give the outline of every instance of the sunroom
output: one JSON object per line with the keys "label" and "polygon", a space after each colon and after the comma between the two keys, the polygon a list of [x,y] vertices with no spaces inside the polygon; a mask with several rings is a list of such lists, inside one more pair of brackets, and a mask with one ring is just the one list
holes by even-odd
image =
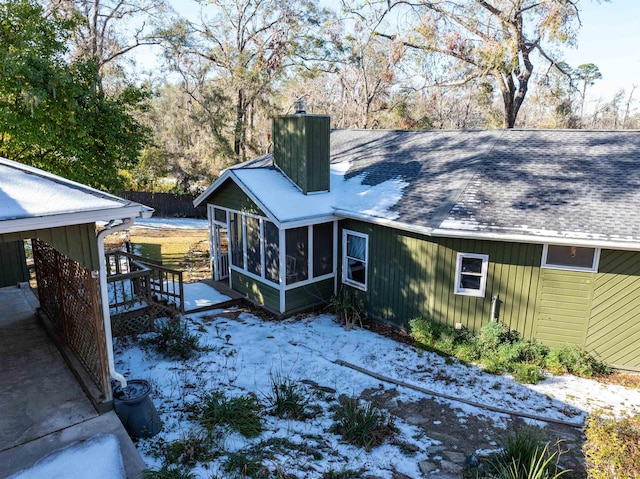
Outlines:
{"label": "sunroom", "polygon": [[244,294],[251,300],[278,314],[289,314],[326,302],[337,290],[338,252],[338,218],[333,214],[336,197],[331,194],[331,174],[329,160],[329,117],[322,115],[307,115],[303,113],[274,119],[273,127],[274,153],[226,170],[194,203],[207,204],[211,239],[211,255],[213,278],[218,281],[227,281],[232,289]]}

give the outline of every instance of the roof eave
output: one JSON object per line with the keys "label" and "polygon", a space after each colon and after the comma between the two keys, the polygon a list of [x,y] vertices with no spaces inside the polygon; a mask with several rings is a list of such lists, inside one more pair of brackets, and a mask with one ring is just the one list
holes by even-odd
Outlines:
{"label": "roof eave", "polygon": [[17,232],[68,226],[80,224],[93,223],[100,221],[108,221],[126,218],[149,217],[153,210],[144,206],[139,204],[129,206],[69,213],[46,216],[37,216],[0,221],[0,234],[16,233]]}

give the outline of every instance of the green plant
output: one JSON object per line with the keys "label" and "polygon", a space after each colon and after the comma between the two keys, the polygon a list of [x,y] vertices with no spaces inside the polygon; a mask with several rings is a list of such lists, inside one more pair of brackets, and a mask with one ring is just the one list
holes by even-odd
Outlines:
{"label": "green plant", "polygon": [[328,471],[325,471],[321,477],[323,479],[361,479],[363,476],[363,472],[349,469],[344,469],[337,471],[332,469]]}
{"label": "green plant", "polygon": [[271,391],[267,398],[274,414],[281,418],[299,420],[303,420],[311,416],[307,407],[308,401],[301,387],[289,378],[279,373],[270,373]]}
{"label": "green plant", "polygon": [[597,374],[609,375],[612,372],[610,366],[588,354],[584,349],[574,345],[565,345],[561,347],[550,351],[545,360],[545,365],[552,373],[557,375],[569,373],[584,377],[591,377]]}
{"label": "green plant", "polygon": [[587,471],[591,479],[638,479],[640,469],[640,413],[617,418],[604,416],[599,412],[588,417],[585,430],[586,440],[583,449],[587,464]]}
{"label": "green plant", "polygon": [[213,460],[216,456],[213,450],[215,444],[211,436],[204,431],[195,432],[192,429],[188,434],[165,445],[164,450],[165,462],[172,464],[179,464],[193,466],[199,462],[207,462]]}
{"label": "green plant", "polygon": [[164,464],[161,468],[157,470],[145,469],[143,472],[144,479],[195,479],[196,475],[187,467],[180,465],[168,465]]}
{"label": "green plant", "polygon": [[541,380],[545,377],[543,372],[538,364],[530,363],[518,363],[513,366],[512,371],[513,377],[519,382],[525,384],[535,384]]}
{"label": "green plant", "polygon": [[364,447],[368,452],[372,448],[383,443],[385,439],[395,436],[397,430],[391,417],[368,403],[362,402],[357,398],[341,395],[338,399],[338,404],[332,407],[334,423],[331,427],[330,431],[341,435],[347,443]]}
{"label": "green plant", "polygon": [[487,470],[494,477],[498,479],[555,479],[569,471],[558,471],[557,461],[558,453],[550,453],[548,445],[543,440],[540,429],[533,427],[527,427],[516,431],[507,437],[502,451],[489,456],[487,463]]}
{"label": "green plant", "polygon": [[344,325],[346,329],[352,329],[357,323],[362,327],[360,310],[357,306],[355,296],[346,289],[342,288],[338,294],[332,295],[329,301],[329,306],[332,312],[336,315],[339,322]]}
{"label": "green plant", "polygon": [[195,352],[199,350],[199,336],[190,333],[187,325],[181,318],[176,319],[172,319],[162,322],[156,330],[157,336],[154,341],[157,349],[160,353],[169,358],[188,359],[192,357]]}
{"label": "green plant", "polygon": [[205,393],[196,404],[191,405],[189,409],[192,411],[196,420],[210,431],[217,425],[227,425],[246,437],[251,438],[256,437],[262,432],[263,428],[261,418],[262,406],[257,398],[254,394],[250,393],[246,395],[233,398],[226,398],[223,392],[213,392]]}
{"label": "green plant", "polygon": [[249,477],[253,479],[270,479],[270,474],[269,469],[261,464],[260,461],[243,453],[230,453],[222,466],[226,472],[235,472],[240,474],[243,479]]}

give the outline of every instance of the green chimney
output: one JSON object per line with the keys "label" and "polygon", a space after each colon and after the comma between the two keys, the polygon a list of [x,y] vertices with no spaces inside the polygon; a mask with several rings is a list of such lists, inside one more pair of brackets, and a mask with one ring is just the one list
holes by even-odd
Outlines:
{"label": "green chimney", "polygon": [[330,117],[326,115],[308,115],[303,113],[279,117],[273,119],[272,134],[274,146],[273,153],[274,163],[301,189],[304,194],[329,191],[330,185],[330,163],[329,159],[330,137]]}

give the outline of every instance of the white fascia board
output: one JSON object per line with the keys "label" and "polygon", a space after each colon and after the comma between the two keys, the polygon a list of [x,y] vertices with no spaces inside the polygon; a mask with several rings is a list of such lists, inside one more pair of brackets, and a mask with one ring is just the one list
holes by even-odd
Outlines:
{"label": "white fascia board", "polygon": [[144,213],[148,213],[148,209],[137,203],[135,206],[113,208],[47,216],[42,216],[0,221],[0,234],[4,234],[48,228],[52,228],[68,226],[79,224],[92,223],[99,221],[107,221],[116,220],[133,217],[139,217]]}
{"label": "white fascia board", "polygon": [[640,241],[617,241],[580,238],[573,238],[554,236],[536,236],[521,234],[505,234],[437,228],[418,226],[378,217],[340,209],[333,211],[337,217],[359,220],[383,226],[434,237],[453,238],[534,244],[550,244],[619,250],[640,251]]}
{"label": "white fascia board", "polygon": [[209,196],[224,183],[227,179],[231,179],[267,216],[269,220],[279,226],[280,226],[281,222],[255,195],[240,179],[235,173],[233,169],[226,169],[223,173],[216,181],[199,196],[194,201],[194,206],[198,206]]}

